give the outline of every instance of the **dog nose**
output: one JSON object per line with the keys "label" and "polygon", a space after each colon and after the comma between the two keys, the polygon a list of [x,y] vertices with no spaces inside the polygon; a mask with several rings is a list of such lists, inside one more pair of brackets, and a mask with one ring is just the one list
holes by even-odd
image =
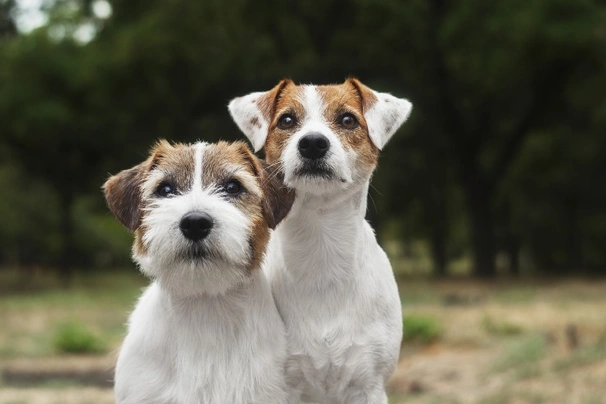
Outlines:
{"label": "dog nose", "polygon": [[190,212],[183,216],[180,222],[180,230],[185,237],[193,241],[198,241],[208,236],[213,225],[213,220],[209,214],[202,212]]}
{"label": "dog nose", "polygon": [[327,137],[319,133],[309,133],[301,138],[298,144],[298,148],[299,152],[302,156],[306,158],[315,160],[324,157],[330,147],[330,143]]}

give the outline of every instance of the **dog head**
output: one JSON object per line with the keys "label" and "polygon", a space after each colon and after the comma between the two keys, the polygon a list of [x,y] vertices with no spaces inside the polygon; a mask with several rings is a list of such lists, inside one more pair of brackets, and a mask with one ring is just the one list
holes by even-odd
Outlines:
{"label": "dog head", "polygon": [[242,283],[260,266],[269,238],[269,231],[283,219],[292,204],[293,197],[275,173],[270,173],[243,142],[232,143],[220,142],[216,144],[198,143],[192,145],[180,144],[173,145],[161,140],[153,149],[149,158],[142,163],[109,178],[103,187],[109,208],[122,224],[135,233],[133,255],[143,273],[157,280],[163,288],[180,295],[220,294]]}
{"label": "dog head", "polygon": [[257,152],[265,145],[267,162],[280,167],[284,174],[285,183],[296,190],[318,194],[324,194],[345,189],[368,180],[376,166],[379,152],[410,114],[412,105],[406,100],[372,90],[355,79],[348,79],[343,84],[320,86],[307,85],[299,86],[286,79],[269,91],[254,93],[232,100],[228,107],[232,117],[238,126],[250,140]]}

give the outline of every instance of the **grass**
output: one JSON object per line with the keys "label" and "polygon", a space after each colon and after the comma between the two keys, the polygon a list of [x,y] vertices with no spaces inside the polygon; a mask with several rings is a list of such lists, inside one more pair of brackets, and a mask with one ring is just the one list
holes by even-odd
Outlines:
{"label": "grass", "polygon": [[[99,274],[78,276],[70,289],[66,290],[58,287],[49,282],[51,286],[44,286],[45,280],[33,279],[29,288],[21,287],[11,293],[6,291],[0,295],[0,316],[4,325],[0,328],[0,359],[31,358],[42,358],[56,355],[61,352],[88,351],[95,352],[111,350],[117,347],[124,335],[126,319],[147,281],[132,268],[128,270],[108,272]],[[0,272],[3,287],[8,289],[7,275]]]}
{"label": "grass", "polygon": [[[405,338],[401,363],[390,385],[390,404],[469,403],[473,404],[574,402],[584,404],[606,403],[606,384],[601,382],[606,371],[606,325],[603,320],[606,309],[606,282],[571,280],[527,283],[489,282],[460,279],[433,281],[425,279],[401,277],[399,286],[403,301]],[[147,282],[133,267],[124,270],[77,276],[71,289],[66,290],[44,274],[24,278],[0,271],[0,372],[7,367],[28,366],[34,369],[70,369],[88,366],[88,362],[110,368],[125,331],[125,322]],[[0,402],[112,403],[111,390],[87,388],[66,380],[44,382],[34,388],[6,385],[0,380]],[[579,346],[574,350],[568,348],[565,329],[571,323],[578,328]],[[447,305],[446,296],[456,296],[468,304]],[[66,349],[58,348],[59,335],[68,340]],[[81,345],[82,357],[65,352],[77,351]],[[101,349],[93,341],[103,341]],[[414,383],[423,389],[412,389]]]}
{"label": "grass", "polygon": [[96,354],[100,354],[107,351],[107,346],[103,339],[88,329],[84,324],[74,321],[70,321],[60,325],[53,341],[54,346],[58,352],[64,353],[85,354],[89,353]]}
{"label": "grass", "polygon": [[534,334],[519,339],[508,344],[505,350],[497,360],[492,367],[493,372],[503,372],[514,369],[522,372],[526,375],[532,374],[539,361],[544,357],[546,350],[546,344],[545,339],[542,335]]}
{"label": "grass", "polygon": [[524,330],[521,326],[512,323],[504,320],[496,320],[491,317],[487,315],[482,319],[482,328],[488,333],[495,336],[514,336],[522,334]]}
{"label": "grass", "polygon": [[598,362],[606,360],[606,344],[600,341],[600,342],[579,348],[575,350],[566,357],[555,361],[553,365],[553,371],[560,373],[567,372],[575,368],[587,366]]}
{"label": "grass", "polygon": [[404,341],[408,341],[424,343],[430,343],[439,339],[442,334],[442,328],[439,323],[435,318],[421,315],[405,315],[403,319],[404,337]]}

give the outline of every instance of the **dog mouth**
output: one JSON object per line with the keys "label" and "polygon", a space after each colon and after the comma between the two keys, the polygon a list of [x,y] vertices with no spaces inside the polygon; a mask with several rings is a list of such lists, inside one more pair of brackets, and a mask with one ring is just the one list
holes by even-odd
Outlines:
{"label": "dog mouth", "polygon": [[335,178],[335,173],[333,169],[327,164],[323,162],[308,161],[304,161],[294,172],[295,175],[299,177],[310,178],[319,178],[329,180]]}
{"label": "dog mouth", "polygon": [[196,262],[207,261],[217,257],[208,249],[208,248],[201,244],[196,243],[192,243],[178,253],[179,258],[184,261],[189,261]]}

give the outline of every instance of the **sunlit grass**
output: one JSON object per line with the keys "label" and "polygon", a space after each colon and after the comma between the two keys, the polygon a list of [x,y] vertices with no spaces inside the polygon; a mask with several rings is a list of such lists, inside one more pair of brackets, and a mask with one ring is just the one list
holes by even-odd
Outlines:
{"label": "sunlit grass", "polygon": [[[80,275],[75,278],[72,287],[64,289],[50,281],[46,284],[38,278],[33,278],[30,285],[24,285],[20,279],[19,288],[12,293],[3,293],[0,297],[0,309],[3,325],[0,329],[0,359],[23,357],[33,358],[56,355],[57,351],[57,331],[61,324],[72,323],[80,324],[87,332],[106,344],[106,350],[118,346],[125,332],[125,321],[147,281],[133,269],[129,271],[98,273],[94,275]],[[3,289],[8,286],[5,274]]]}

